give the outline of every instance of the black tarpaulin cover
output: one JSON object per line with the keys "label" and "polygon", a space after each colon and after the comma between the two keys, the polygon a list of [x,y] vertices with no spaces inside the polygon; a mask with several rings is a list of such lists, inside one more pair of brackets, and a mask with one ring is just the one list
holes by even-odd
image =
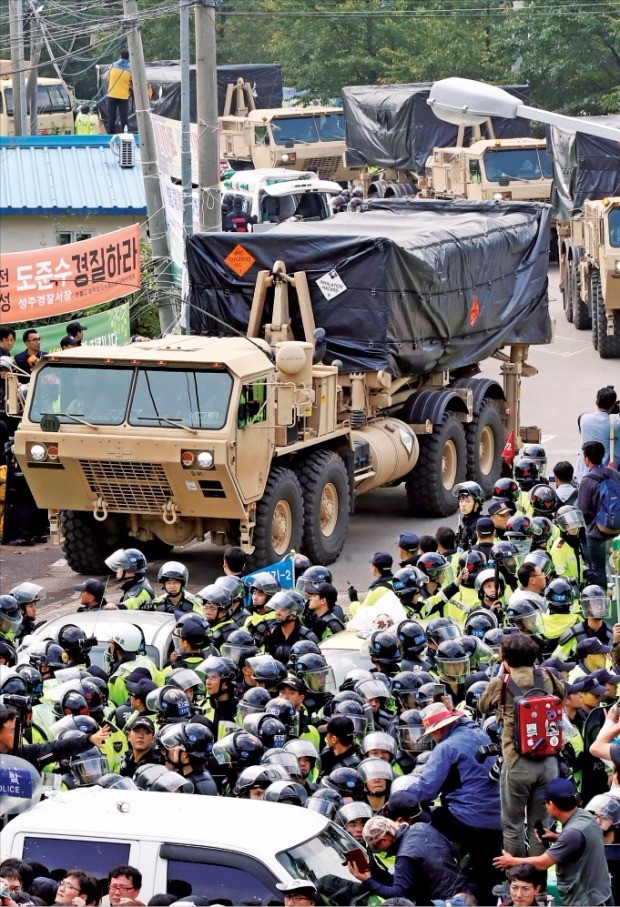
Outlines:
{"label": "black tarpaulin cover", "polygon": [[[243,64],[217,66],[218,115],[223,116],[227,85],[236,82],[240,77],[253,86],[255,108],[281,108],[283,98],[281,68],[281,64]],[[148,64],[146,70],[152,111],[158,115],[177,120],[181,120],[181,70],[179,61],[162,61]],[[196,123],[196,76],[195,65],[190,67],[190,121]]]}
{"label": "black tarpaulin cover", "polygon": [[[303,270],[307,274],[316,326],[326,329],[327,363],[340,358],[345,372],[387,369],[395,376],[464,367],[487,357],[503,345],[516,342],[538,344],[552,340],[546,288],[551,207],[533,203],[446,201],[405,201],[390,199],[370,203],[362,213],[343,213],[323,222],[283,223],[262,234],[197,234],[187,241],[191,332],[199,334],[227,333],[209,314],[245,333],[257,274],[282,259],[289,274]],[[296,338],[304,338],[293,292],[291,319]],[[255,262],[240,277],[238,261],[248,263],[248,252]],[[317,281],[335,271],[324,294]],[[330,288],[340,288],[339,280],[346,289],[329,299]],[[236,249],[231,260],[236,270],[225,259]]]}
{"label": "black tarpaulin cover", "polygon": [[[424,172],[426,161],[435,147],[454,147],[457,142],[458,127],[440,120],[427,103],[432,83],[405,84],[343,87],[342,92],[346,131],[347,161],[351,167],[368,165],[415,171],[421,176]],[[530,123],[522,118],[508,119],[492,118],[496,138],[528,137]],[[529,104],[529,86],[504,86],[507,91]],[[464,141],[467,146],[471,139],[471,130],[466,128]],[[485,124],[481,134],[486,137]]]}
{"label": "black tarpaulin cover", "polygon": [[[599,200],[608,196],[620,194],[620,143],[553,126],[547,127],[547,150],[553,169],[554,180],[552,196],[553,213],[561,220],[569,220],[575,210],[581,209],[585,200]],[[582,121],[614,126],[620,129],[620,116],[603,116],[599,117],[578,117]]]}

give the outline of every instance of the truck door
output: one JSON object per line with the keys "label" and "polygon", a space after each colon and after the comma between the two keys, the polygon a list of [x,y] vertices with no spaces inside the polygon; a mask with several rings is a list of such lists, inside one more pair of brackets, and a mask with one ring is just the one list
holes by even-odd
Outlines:
{"label": "truck door", "polygon": [[233,470],[245,499],[250,500],[254,499],[262,493],[270,467],[273,445],[273,430],[272,419],[268,418],[267,378],[260,378],[243,384],[239,402],[237,421],[236,466]]}

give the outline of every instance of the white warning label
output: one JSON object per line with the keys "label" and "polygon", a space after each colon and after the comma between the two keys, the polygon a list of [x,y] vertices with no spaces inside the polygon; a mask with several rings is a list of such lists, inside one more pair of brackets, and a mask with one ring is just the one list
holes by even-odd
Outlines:
{"label": "white warning label", "polygon": [[330,300],[336,297],[346,290],[347,288],[335,269],[316,280],[317,285],[326,299]]}

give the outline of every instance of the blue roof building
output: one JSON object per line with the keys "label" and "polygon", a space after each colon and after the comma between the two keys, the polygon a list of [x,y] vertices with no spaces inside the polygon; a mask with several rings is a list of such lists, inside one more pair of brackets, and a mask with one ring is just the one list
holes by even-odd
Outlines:
{"label": "blue roof building", "polygon": [[130,224],[146,222],[146,205],[139,146],[135,148],[135,166],[121,168],[118,156],[110,146],[110,136],[70,136],[0,137],[0,252],[25,251],[72,242],[95,235],[100,235]]}

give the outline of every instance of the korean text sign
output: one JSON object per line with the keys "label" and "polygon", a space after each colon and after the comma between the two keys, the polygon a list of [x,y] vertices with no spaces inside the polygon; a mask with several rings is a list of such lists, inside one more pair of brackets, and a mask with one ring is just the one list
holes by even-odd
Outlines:
{"label": "korean text sign", "polygon": [[23,252],[0,255],[0,322],[5,323],[34,320],[67,314],[126,296],[140,289],[140,228],[138,224],[75,243]]}

